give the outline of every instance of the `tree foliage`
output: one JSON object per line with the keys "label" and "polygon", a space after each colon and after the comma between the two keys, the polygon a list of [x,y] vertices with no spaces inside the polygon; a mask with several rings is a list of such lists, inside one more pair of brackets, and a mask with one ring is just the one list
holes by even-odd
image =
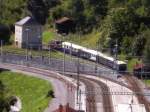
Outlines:
{"label": "tree foliage", "polygon": [[[2,0],[0,12],[1,13],[0,18],[0,23],[8,26],[12,26],[15,22],[28,15],[28,10],[37,20],[40,24],[45,24],[48,17],[48,24],[52,24],[55,20],[65,16],[69,17],[76,22],[77,31],[85,33],[90,33],[94,29],[100,29],[101,33],[101,37],[99,41],[104,48],[109,48],[107,47],[113,48],[117,39],[118,41],[120,53],[121,52],[128,54],[141,55],[145,55],[145,57],[149,57],[148,54],[148,49],[150,45],[148,43],[149,37],[150,21],[150,0]],[[127,49],[128,47],[132,47],[131,49]],[[1,33],[0,31],[0,35],[4,35]],[[5,36],[1,36],[1,38],[3,37]]]}
{"label": "tree foliage", "polygon": [[0,18],[0,24],[13,25],[14,25],[15,22],[25,16],[27,12],[26,7],[26,0],[2,0],[0,4],[1,8],[0,6],[0,13],[1,11]]}
{"label": "tree foliage", "polygon": [[30,11],[32,15],[40,24],[44,25],[46,22],[47,16],[48,18],[48,12],[49,14],[48,9],[48,5],[46,4],[45,3],[43,0],[28,0],[27,7],[28,5],[28,10]]}

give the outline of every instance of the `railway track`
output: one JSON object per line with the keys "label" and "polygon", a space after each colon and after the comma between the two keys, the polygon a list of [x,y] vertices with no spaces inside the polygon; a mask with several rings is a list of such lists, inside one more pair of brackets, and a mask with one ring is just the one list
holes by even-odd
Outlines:
{"label": "railway track", "polygon": [[[102,93],[103,99],[103,104],[104,112],[114,112],[113,109],[114,111],[113,107],[111,95],[107,93],[110,93],[110,91],[107,85],[102,82],[101,82],[97,80],[92,79],[94,80],[91,81],[95,81],[101,88],[103,95]],[[98,93],[98,95],[99,95],[99,94]]]}
{"label": "railway track", "polygon": [[[100,81],[93,79],[82,76],[80,76],[80,81],[84,83],[86,87],[86,92],[83,94],[86,94],[86,105],[87,109],[86,112],[114,112],[112,101],[112,99],[109,93],[110,93],[110,91],[107,85],[103,83]],[[76,78],[76,76],[72,76],[71,74],[71,77]]]}
{"label": "railway track", "polygon": [[[83,76],[80,77],[81,82],[85,83],[87,90],[86,88],[86,93],[90,92],[90,94],[87,94],[87,112],[100,112],[98,111],[97,110],[97,103],[99,103],[103,101],[102,106],[99,108],[103,108],[103,112],[114,112],[111,110],[114,110],[109,108],[112,108],[111,102],[111,97],[105,94],[100,95],[100,94],[97,93],[102,93],[102,92],[106,93],[107,91],[109,94],[109,89],[106,85],[99,81],[93,79],[87,78],[86,78]],[[65,80],[60,77],[59,77],[52,72],[43,70],[36,68],[29,67],[32,69],[30,69],[27,67],[23,66],[11,65],[12,64],[8,65],[6,64],[5,66],[9,68],[17,69],[20,70],[29,72],[36,73],[46,76],[58,79],[66,83],[67,83],[69,82],[65,82]],[[101,98],[99,97],[102,96]]]}
{"label": "railway track", "polygon": [[89,112],[97,112],[96,101],[95,103],[96,96],[92,93],[90,93],[95,91],[94,90],[94,86],[93,82],[87,79],[82,78],[80,79],[86,86],[86,93],[91,92],[88,94],[86,96],[86,108],[87,106],[86,111]]}
{"label": "railway track", "polygon": [[[140,87],[136,78],[130,75],[125,75],[127,76],[124,76],[126,80],[130,85],[129,85],[132,90],[132,91],[136,93],[136,92],[141,93],[143,93]],[[144,104],[146,109],[146,112],[150,112],[150,102],[148,102],[144,96],[144,94],[140,95],[136,95],[138,99],[139,103]]]}
{"label": "railway track", "polygon": [[[63,78],[60,76],[56,75],[56,73],[54,72],[49,71],[36,68],[23,66],[11,64],[5,64],[1,65],[0,63],[0,67],[2,68],[6,68],[8,70],[19,70],[19,72],[22,71],[30,73],[39,74],[41,75],[40,78],[42,75],[48,77],[46,78],[51,78],[59,80],[66,85],[66,89],[67,89],[67,85],[69,84],[73,87],[75,88],[75,86],[67,80]],[[69,104],[70,108],[70,110],[73,110],[70,112],[77,112],[71,108],[74,108],[74,104],[75,100],[73,99],[69,99],[69,101],[66,97],[67,93],[65,96],[63,93],[59,95],[57,94],[58,95],[54,98],[56,98],[53,104],[51,101],[51,105],[52,103],[52,109],[49,107],[51,107],[51,106],[50,106],[46,108],[50,108],[48,110],[52,110],[60,108],[59,107],[59,105],[63,105],[65,107],[69,102],[70,106]],[[59,93],[58,91],[60,90],[57,90],[61,87],[62,89],[62,86],[60,86],[56,88],[57,92],[58,93]],[[74,98],[73,96],[75,95],[73,94],[69,97],[73,97]],[[55,112],[53,111],[48,111],[51,112]],[[69,91],[67,90],[66,90],[67,92]],[[45,77],[44,79],[46,79]],[[46,110],[45,112],[47,112]],[[59,98],[61,99],[58,99]]]}

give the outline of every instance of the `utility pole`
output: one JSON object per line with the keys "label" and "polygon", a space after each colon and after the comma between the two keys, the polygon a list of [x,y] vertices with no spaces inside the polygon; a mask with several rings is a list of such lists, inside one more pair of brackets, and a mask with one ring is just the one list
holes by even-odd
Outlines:
{"label": "utility pole", "polygon": [[[80,79],[80,50],[78,50],[78,55],[77,68],[77,102],[79,105],[80,108],[79,97],[79,93]],[[80,35],[81,36],[79,32],[79,43],[81,39]]]}
{"label": "utility pole", "polygon": [[1,59],[3,55],[3,40],[1,40]]}
{"label": "utility pole", "polygon": [[98,74],[98,70],[96,69],[98,69],[97,64],[98,66],[98,44],[96,50],[97,53],[96,58],[95,69],[95,73]]}
{"label": "utility pole", "polygon": [[117,71],[117,66],[116,66],[118,55],[118,40],[116,39],[115,49],[114,50],[115,54],[114,65],[114,74],[115,76],[115,71]]}
{"label": "utility pole", "polygon": [[26,61],[28,61],[28,52],[29,40],[29,30],[31,29],[27,28],[26,29],[27,36],[26,41]]}
{"label": "utility pole", "polygon": [[72,43],[71,41],[71,46],[70,50],[71,62],[72,60]]}
{"label": "utility pole", "polygon": [[50,66],[51,58],[51,49],[50,44],[48,48],[49,48],[49,64]]}
{"label": "utility pole", "polygon": [[[64,51],[63,60],[63,75],[65,75],[65,55],[66,51],[64,47]],[[65,34],[63,32],[62,37],[63,35],[63,42],[65,39]]]}
{"label": "utility pole", "polygon": [[144,71],[144,66],[143,61],[143,57],[141,57],[141,80],[143,80],[143,76],[144,74],[143,75]]}

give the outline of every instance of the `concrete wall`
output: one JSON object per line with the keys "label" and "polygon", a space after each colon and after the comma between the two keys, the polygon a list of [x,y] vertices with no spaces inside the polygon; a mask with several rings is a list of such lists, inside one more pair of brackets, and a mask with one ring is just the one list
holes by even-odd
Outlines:
{"label": "concrete wall", "polygon": [[19,47],[20,48],[21,48],[22,38],[22,26],[17,26],[16,24],[15,29],[15,45]]}
{"label": "concrete wall", "polygon": [[31,45],[34,49],[35,48],[40,45],[42,44],[42,26],[37,24],[30,24],[32,25],[28,25],[18,26],[16,24],[15,29],[15,43],[17,47],[22,48],[27,48],[28,45],[28,49]]}

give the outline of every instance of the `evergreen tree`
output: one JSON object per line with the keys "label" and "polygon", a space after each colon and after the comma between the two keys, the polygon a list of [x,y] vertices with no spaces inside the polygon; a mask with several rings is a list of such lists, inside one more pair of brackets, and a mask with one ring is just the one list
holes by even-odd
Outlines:
{"label": "evergreen tree", "polygon": [[28,5],[28,10],[30,11],[32,15],[40,24],[44,25],[46,22],[47,17],[48,17],[49,12],[48,8],[49,9],[48,5],[45,1],[41,0],[28,0],[27,7]]}

